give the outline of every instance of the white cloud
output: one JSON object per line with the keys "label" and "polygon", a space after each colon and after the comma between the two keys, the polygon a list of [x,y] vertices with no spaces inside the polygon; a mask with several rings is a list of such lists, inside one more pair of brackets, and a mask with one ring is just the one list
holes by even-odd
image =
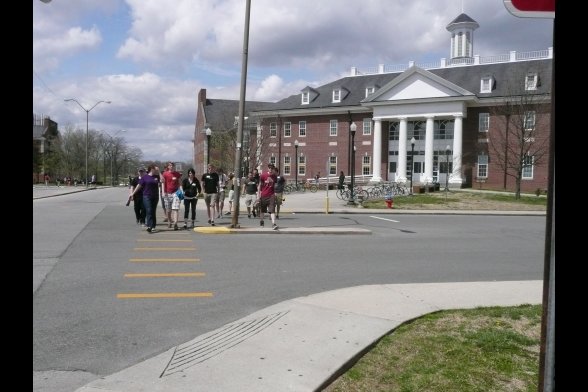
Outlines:
{"label": "white cloud", "polygon": [[[97,108],[90,113],[90,128],[111,130],[126,129],[125,138],[143,150],[146,159],[188,160],[191,156],[198,90],[206,87],[208,98],[239,99],[240,89],[245,2],[241,0],[175,0],[173,4],[159,0],[81,0],[74,2],[33,2],[33,110],[38,114],[49,115],[62,125],[70,123],[85,127],[85,118],[74,105],[64,103],[62,99],[72,97],[91,105],[101,99],[112,100],[112,105]],[[409,60],[432,61],[449,55],[449,36],[445,26],[461,13],[461,2],[450,0],[409,1],[405,0],[365,0],[361,2],[349,0],[257,0],[252,2],[248,51],[247,100],[275,101],[297,93],[307,85],[316,86],[347,75],[352,65],[363,69],[379,65],[407,64]],[[545,49],[552,44],[552,21],[517,18],[507,13],[501,1],[471,0],[465,2],[465,12],[481,25],[475,33],[474,54],[486,55],[507,53],[511,50],[526,51]]]}

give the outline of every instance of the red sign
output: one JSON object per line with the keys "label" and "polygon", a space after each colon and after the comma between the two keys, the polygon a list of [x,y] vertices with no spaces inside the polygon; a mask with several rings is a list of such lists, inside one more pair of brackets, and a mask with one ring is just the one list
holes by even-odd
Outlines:
{"label": "red sign", "polygon": [[505,6],[510,13],[518,17],[545,18],[555,18],[555,0],[503,0]]}

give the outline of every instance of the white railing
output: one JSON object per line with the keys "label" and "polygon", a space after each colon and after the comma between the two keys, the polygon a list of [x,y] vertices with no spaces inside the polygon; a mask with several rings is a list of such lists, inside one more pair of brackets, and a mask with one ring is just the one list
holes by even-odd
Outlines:
{"label": "white railing", "polygon": [[[513,61],[519,61],[543,59],[552,58],[552,48],[545,50],[522,52],[512,52],[504,54],[489,56],[479,56],[479,64],[486,64],[501,63]],[[365,70],[360,70],[356,67],[352,67],[351,76],[370,75],[374,74],[402,72],[409,68],[413,64],[417,64],[411,61],[407,64],[383,65],[376,67],[370,67]],[[466,58],[442,59],[438,62],[422,63],[416,65],[424,69],[433,69],[457,66],[469,66],[478,64],[474,57],[468,57]]]}

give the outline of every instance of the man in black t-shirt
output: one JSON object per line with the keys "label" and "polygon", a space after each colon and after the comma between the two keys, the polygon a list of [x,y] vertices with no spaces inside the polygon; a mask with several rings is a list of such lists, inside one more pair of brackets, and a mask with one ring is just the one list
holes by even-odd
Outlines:
{"label": "man in black t-shirt", "polygon": [[[133,195],[134,210],[136,217],[136,224],[144,226],[145,224],[146,212],[143,203],[143,192],[141,188],[140,190]],[[133,192],[139,183],[139,181],[144,174],[145,176],[145,170],[142,168],[138,170],[138,175],[130,181],[129,186],[130,194],[133,194]]]}
{"label": "man in black t-shirt", "polygon": [[214,165],[210,164],[208,166],[207,173],[203,174],[201,180],[201,184],[204,190],[205,195],[204,198],[207,209],[208,219],[208,223],[214,226],[215,207],[215,203],[216,197],[219,191],[219,177],[215,169]]}

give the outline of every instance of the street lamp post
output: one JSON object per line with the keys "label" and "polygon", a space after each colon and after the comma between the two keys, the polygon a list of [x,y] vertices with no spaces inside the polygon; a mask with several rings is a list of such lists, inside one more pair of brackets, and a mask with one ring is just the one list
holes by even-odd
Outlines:
{"label": "street lamp post", "polygon": [[89,109],[85,109],[76,99],[71,98],[63,100],[66,102],[72,101],[77,103],[86,113],[86,125],[85,148],[85,178],[86,188],[90,187],[89,186],[88,179],[88,135],[89,129],[88,131],[89,119],[89,112],[101,103],[106,103],[110,105],[111,101],[107,101],[101,100],[97,102]]}
{"label": "street lamp post", "polygon": [[298,140],[296,140],[294,141],[295,151],[295,159],[296,163],[295,170],[295,180],[296,190],[298,190],[298,150],[299,144]]}
{"label": "street lamp post", "polygon": [[207,139],[207,167],[210,162],[210,143],[211,135],[212,131],[210,127],[207,127],[205,131]]}
{"label": "street lamp post", "polygon": [[354,141],[355,133],[357,129],[357,125],[353,121],[350,125],[351,141],[351,149],[350,147],[351,153],[351,190],[350,199],[347,205],[355,205],[354,183],[355,183],[354,179],[355,175],[355,146]]}
{"label": "street lamp post", "polygon": [[451,152],[450,146],[448,145],[447,145],[445,150],[446,156],[446,172],[445,191],[445,198],[447,202],[448,183],[449,173],[449,155]]}
{"label": "street lamp post", "polygon": [[411,162],[410,181],[410,190],[409,194],[413,195],[413,183],[414,163],[414,148],[416,140],[413,136],[410,141],[411,143]]}

